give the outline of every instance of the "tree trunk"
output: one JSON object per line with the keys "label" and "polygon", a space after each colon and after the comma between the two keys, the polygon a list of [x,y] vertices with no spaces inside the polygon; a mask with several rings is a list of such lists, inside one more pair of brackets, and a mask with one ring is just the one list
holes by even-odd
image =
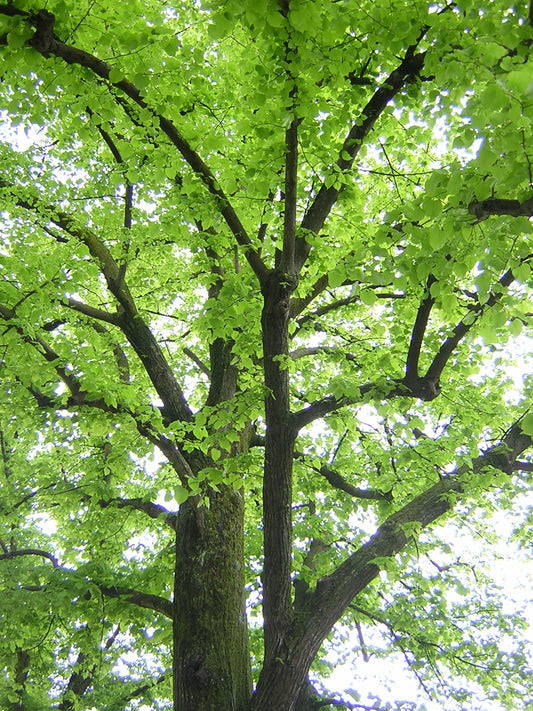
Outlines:
{"label": "tree trunk", "polygon": [[264,305],[262,315],[262,332],[266,394],[265,399],[265,416],[266,426],[263,494],[264,562],[262,581],[263,585],[263,598],[265,667],[277,658],[283,658],[286,651],[285,638],[289,630],[292,611],[291,595],[292,537],[292,477],[294,438],[290,420],[289,397],[288,348],[289,300],[296,283],[287,275],[277,270],[272,272],[263,289]]}
{"label": "tree trunk", "polygon": [[289,298],[296,285],[295,279],[279,271],[273,271],[263,288],[264,304],[262,316],[262,325],[265,383],[267,390],[265,398],[265,413],[266,427],[263,495],[264,562],[263,574],[264,662],[252,704],[253,711],[291,708],[287,698],[278,696],[284,690],[277,686],[279,669],[289,663],[289,637],[292,621],[292,593],[291,578],[292,556],[292,474],[295,433],[292,423],[289,405],[288,342]]}
{"label": "tree trunk", "polygon": [[174,658],[173,663],[174,711],[244,711],[248,709],[252,690],[244,591],[243,536],[244,507],[243,492],[220,486],[220,493],[210,492],[208,509],[195,497],[181,505],[177,521],[174,603]]}

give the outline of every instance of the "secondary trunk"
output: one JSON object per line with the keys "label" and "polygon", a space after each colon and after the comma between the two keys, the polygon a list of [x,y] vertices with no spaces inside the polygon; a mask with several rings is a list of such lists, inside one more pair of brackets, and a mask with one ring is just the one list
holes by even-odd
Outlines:
{"label": "secondary trunk", "polygon": [[263,495],[264,556],[263,583],[264,644],[265,648],[264,662],[252,704],[253,711],[270,711],[275,708],[290,709],[288,699],[281,699],[279,695],[283,690],[277,683],[277,671],[290,663],[288,641],[292,620],[292,600],[291,577],[292,555],[292,470],[295,433],[292,426],[289,402],[288,342],[289,299],[296,282],[288,275],[275,270],[263,288],[264,303],[262,323],[265,383],[266,387],[265,408],[266,431]]}
{"label": "secondary trunk", "polygon": [[220,486],[220,492],[210,493],[210,505],[207,509],[199,500],[191,498],[180,507],[176,536],[176,552],[174,602],[174,711],[247,711],[252,691],[244,592],[243,538],[244,504],[242,492]]}

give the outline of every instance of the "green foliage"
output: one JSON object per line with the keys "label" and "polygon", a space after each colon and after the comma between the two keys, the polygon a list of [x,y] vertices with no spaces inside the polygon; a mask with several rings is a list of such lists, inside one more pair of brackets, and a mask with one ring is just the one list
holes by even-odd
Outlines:
{"label": "green foliage", "polygon": [[[286,134],[297,124],[298,156],[294,243],[309,247],[291,302],[288,351],[271,359],[290,380],[289,407],[294,417],[320,403],[325,409],[302,426],[295,443],[292,502],[292,577],[311,593],[370,539],[382,522],[452,475],[461,483],[447,498],[460,504],[456,521],[427,533],[418,514],[398,526],[411,547],[371,559],[382,573],[346,607],[311,669],[318,686],[338,660],[357,655],[357,629],[370,656],[403,660],[429,696],[449,709],[524,708],[532,692],[521,605],[504,608],[495,562],[504,540],[524,546],[530,534],[528,449],[533,435],[531,360],[532,228],[533,152],[532,31],[526,3],[450,3],[290,0],[287,12],[270,2],[185,2],[173,7],[151,0],[106,4],[47,1],[60,45],[84,51],[90,62],[35,42],[37,0],[17,0],[0,7],[0,228],[0,358],[0,620],[2,624],[0,706],[7,709],[126,709],[171,707],[172,599],[176,512],[194,499],[209,507],[221,491],[245,492],[245,556],[252,662],[256,679],[262,665],[261,612],[263,446],[266,426],[262,317],[265,289],[256,261],[272,274],[286,250]],[[516,421],[523,440],[512,466],[475,466],[476,458],[505,439]],[[408,354],[419,339],[415,376],[427,375],[449,345],[438,374],[439,397],[421,397],[405,373]],[[176,383],[191,416],[171,417],[165,397]],[[321,195],[335,195],[318,230],[305,222]],[[388,95],[404,56],[423,55],[423,66],[407,71],[397,91]],[[145,325],[162,357],[151,370],[153,351],[131,333]],[[510,520],[499,541],[489,518],[503,510]],[[497,199],[522,206],[498,206],[480,217],[470,207]],[[493,548],[478,542],[491,531]],[[380,92],[388,96],[373,117]],[[418,322],[428,305],[427,325]]]}

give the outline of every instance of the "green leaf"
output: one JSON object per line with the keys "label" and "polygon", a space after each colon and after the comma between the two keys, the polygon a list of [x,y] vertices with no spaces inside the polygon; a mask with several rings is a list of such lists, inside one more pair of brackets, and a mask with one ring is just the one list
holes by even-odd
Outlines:
{"label": "green leaf", "polygon": [[184,503],[188,498],[190,494],[189,490],[180,485],[174,485],[174,497],[179,505],[180,504]]}
{"label": "green leaf", "polygon": [[109,75],[109,80],[110,82],[115,84],[119,83],[125,78],[124,73],[121,69],[117,67],[114,67],[110,70]]}
{"label": "green leaf", "polygon": [[438,226],[433,226],[429,231],[429,242],[433,250],[437,250],[444,246],[447,240],[447,236],[443,229]]}
{"label": "green leaf", "polygon": [[34,29],[28,24],[20,23],[7,33],[7,45],[13,50],[21,49],[34,34]]}
{"label": "green leaf", "polygon": [[524,416],[520,422],[520,427],[522,431],[525,434],[533,437],[533,413],[529,413]]}
{"label": "green leaf", "polygon": [[364,289],[360,291],[359,297],[362,303],[368,306],[373,305],[377,300],[377,296],[374,290],[370,289]]}
{"label": "green leaf", "polygon": [[[332,670],[349,680],[361,655],[380,660],[383,689],[360,663],[353,706],[421,709],[419,693],[396,679],[397,656],[405,657],[436,708],[513,709],[533,697],[527,615],[531,558],[530,457],[533,350],[529,332],[532,297],[530,216],[533,119],[531,37],[527,3],[422,3],[338,0],[73,3],[16,0],[0,3],[0,360],[1,370],[0,425],[0,708],[173,708],[172,667],[195,666],[199,683],[189,685],[189,708],[246,708],[251,686],[261,690],[263,708],[280,709],[286,675],[298,670],[293,697],[298,698],[309,676],[323,689]],[[278,657],[282,673],[264,686],[263,660]],[[470,205],[486,200],[501,214],[472,214]],[[509,474],[509,450],[524,467]],[[293,591],[296,624],[286,626]],[[341,682],[338,699],[351,696]]]}

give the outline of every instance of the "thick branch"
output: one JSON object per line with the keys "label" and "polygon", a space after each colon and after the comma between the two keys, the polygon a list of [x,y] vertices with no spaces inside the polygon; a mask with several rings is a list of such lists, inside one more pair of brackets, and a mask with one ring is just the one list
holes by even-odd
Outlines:
{"label": "thick branch", "polygon": [[[389,517],[370,540],[338,567],[335,572],[319,581],[308,605],[309,622],[323,624],[323,616],[341,614],[349,603],[379,572],[379,564],[375,562],[376,558],[393,556],[412,540],[408,525],[415,523],[424,529],[469,496],[469,489],[463,485],[464,477],[470,473],[480,474],[488,468],[495,468],[509,475],[514,471],[517,459],[524,451],[532,446],[532,438],[521,431],[517,422],[508,431],[501,441],[472,461],[471,466],[464,466],[439,481]],[[328,631],[338,618],[324,624]]]}
{"label": "thick branch", "polygon": [[[335,167],[345,173],[351,169],[365,139],[389,102],[405,85],[412,82],[419,76],[425,60],[425,53],[415,53],[416,49],[426,31],[424,27],[416,43],[408,47],[401,63],[383,82],[363,109],[361,114],[352,126],[342,147]],[[302,228],[318,234],[343,188],[334,183],[327,188],[324,182],[302,222]],[[296,265],[299,270],[306,260],[310,250],[310,244],[303,238],[298,238],[296,248]]]}
{"label": "thick branch", "polygon": [[[207,406],[213,406],[225,401],[231,400],[235,394],[237,387],[238,369],[235,363],[233,354],[234,342],[231,338],[218,336],[212,339],[209,345],[210,364],[208,369],[210,382],[208,396],[206,402]],[[209,301],[218,302],[224,284],[225,276],[225,271],[222,267],[220,257],[212,247],[208,247],[206,251],[211,263],[212,283],[208,290]]]}
{"label": "thick branch", "polygon": [[[162,614],[170,619],[173,619],[173,606],[171,601],[163,597],[129,588],[123,588],[113,585],[109,586],[92,579],[85,578],[88,587],[94,585],[104,596],[112,598],[122,598],[127,602],[143,608],[153,610]],[[53,555],[44,551],[40,551],[32,549],[23,549],[0,555],[0,560],[26,555],[38,555],[49,559],[53,562],[54,566],[65,573],[66,581],[76,573],[73,570],[60,567]],[[24,589],[35,592],[43,590],[43,586],[39,585],[33,585],[31,586],[24,586]],[[86,594],[86,599],[90,599],[91,595],[90,589]]]}
{"label": "thick branch", "polygon": [[316,470],[335,488],[340,490],[356,498],[368,500],[381,500],[392,501],[392,496],[391,492],[384,492],[368,489],[363,489],[354,486],[345,480],[345,478],[338,472],[325,465]]}
{"label": "thick branch", "polygon": [[476,216],[478,222],[484,220],[493,215],[505,215],[515,217],[522,216],[533,217],[533,196],[521,202],[514,199],[504,199],[492,197],[481,201],[474,200],[467,206],[470,213]]}
{"label": "thick branch", "polygon": [[110,506],[114,506],[118,508],[131,508],[143,512],[153,519],[161,520],[175,531],[176,527],[176,514],[171,513],[162,506],[149,501],[144,500],[140,498],[125,499],[118,497],[107,500],[99,500],[98,503],[102,508],[106,508]]}
{"label": "thick branch", "polygon": [[117,320],[118,324],[143,364],[163,404],[162,414],[167,422],[177,421],[188,421],[192,420],[192,414],[183,392],[175,377],[173,372],[151,330],[139,315],[131,316],[124,312]]}
{"label": "thick branch", "polygon": [[298,149],[297,131],[299,122],[297,118],[293,117],[291,124],[285,134],[285,174],[284,207],[283,248],[282,257],[280,266],[281,270],[295,276],[295,263],[296,217],[297,193]]}
{"label": "thick branch", "polygon": [[20,549],[10,550],[6,553],[0,554],[0,560],[12,559],[16,557],[26,556],[30,555],[35,556],[39,556],[50,560],[55,568],[59,568],[59,564],[56,558],[51,554],[47,552],[37,549],[30,548],[26,549]]}
{"label": "thick branch", "polygon": [[[126,230],[131,230],[132,226],[132,217],[134,190],[134,187],[126,175],[125,181],[126,185],[124,200],[124,220],[123,225]],[[104,141],[108,147],[116,161],[120,164],[124,162],[120,151],[115,141],[109,133],[98,122],[97,128]],[[123,280],[125,276],[127,265],[126,257],[119,268],[119,279]],[[87,112],[89,116],[93,116],[94,114],[90,107],[87,107]],[[126,246],[126,256],[129,248],[129,242]]]}
{"label": "thick branch", "polygon": [[[285,132],[285,171],[283,244],[280,264],[275,264],[284,272],[296,277],[294,257],[295,257],[296,223],[298,164],[298,130],[299,120],[296,115],[298,89],[292,69],[293,59],[297,52],[297,48],[293,41],[290,24],[287,24],[288,32],[285,44],[285,52],[286,80],[292,84],[292,88],[289,94],[290,104],[287,108],[288,114],[291,118],[291,122]],[[279,10],[286,19],[289,12],[290,0],[278,0]]]}
{"label": "thick branch", "polygon": [[29,344],[36,348],[42,355],[53,367],[58,376],[67,387],[73,399],[78,400],[81,395],[81,389],[77,378],[67,371],[65,367],[61,365],[61,357],[42,339],[36,335],[28,335],[16,316],[15,312],[4,305],[0,303],[0,317],[10,324],[19,335],[24,342]]}
{"label": "thick branch", "polygon": [[24,700],[26,683],[29,674],[30,660],[30,656],[27,650],[17,647],[16,656],[17,656],[17,660],[15,668],[15,682],[17,690],[16,691],[18,698],[17,702],[11,707],[12,711],[24,711]]}
{"label": "thick branch", "polygon": [[90,581],[97,586],[101,593],[107,597],[114,598],[123,598],[125,602],[133,604],[143,608],[153,610],[162,614],[168,618],[173,620],[173,606],[171,601],[157,595],[150,594],[127,588],[122,588],[115,586],[106,586]]}
{"label": "thick branch", "polygon": [[265,421],[266,425],[263,497],[264,563],[262,578],[263,586],[263,602],[265,659],[271,664],[277,657],[284,658],[286,651],[286,642],[291,614],[292,521],[292,473],[295,433],[291,426],[289,402],[289,374],[284,361],[288,356],[289,299],[297,280],[279,271],[274,271],[263,291],[264,303],[262,318],[263,361],[265,382]]}
{"label": "thick branch", "polygon": [[[323,641],[355,597],[377,577],[380,571],[382,559],[394,556],[413,540],[412,530],[426,527],[441,517],[468,497],[469,490],[464,477],[479,474],[489,468],[495,468],[509,474],[513,471],[516,458],[526,449],[532,446],[532,439],[521,432],[519,424],[515,424],[509,430],[499,445],[493,447],[471,462],[471,466],[464,466],[439,481],[388,518],[378,529],[374,536],[345,561],[330,575],[319,580],[313,592],[308,592],[301,606],[290,641],[289,664],[273,666],[261,674],[257,688],[257,696],[262,696],[266,678],[270,687],[283,689],[285,698],[293,698],[304,682],[310,666]],[[278,704],[275,709],[286,708]]]}
{"label": "thick branch", "polygon": [[[391,493],[359,488],[354,486],[345,480],[340,473],[324,465],[319,468],[313,467],[313,469],[322,475],[333,487],[343,491],[353,497],[368,500],[384,500],[391,501],[392,497]],[[265,447],[265,438],[260,435],[254,434],[249,444],[249,447]],[[300,451],[294,451],[293,455],[295,459],[299,459],[305,461],[306,457],[304,453]]]}
{"label": "thick branch", "polygon": [[418,310],[412,332],[406,362],[406,372],[405,374],[406,380],[418,378],[418,367],[421,348],[428,322],[430,313],[435,301],[431,294],[431,285],[436,282],[436,278],[430,274],[427,281],[425,293]]}
{"label": "thick branch", "polygon": [[184,347],[182,352],[193,361],[197,366],[201,372],[209,378],[211,377],[211,373],[209,369],[205,364],[190,348]]}
{"label": "thick branch", "polygon": [[[76,707],[77,703],[72,697],[73,694],[78,700],[82,697],[93,682],[96,667],[94,664],[83,671],[74,671],[70,677],[61,702],[57,707],[58,711],[70,711]],[[75,667],[82,667],[86,659],[86,655],[81,651],[76,658]]]}
{"label": "thick branch", "polygon": [[[200,156],[196,153],[170,120],[150,107],[142,97],[139,89],[124,77],[119,82],[113,82],[114,86],[119,89],[140,107],[150,112],[158,122],[161,129],[197,175],[213,197],[216,206],[240,246],[244,248],[246,257],[260,283],[264,282],[268,272],[266,267],[253,247],[250,238],[231,204],[212,172]],[[26,15],[36,29],[34,37],[28,43],[44,56],[53,55],[60,58],[68,64],[81,66],[89,69],[95,74],[111,84],[109,77],[113,67],[87,52],[65,44],[54,35],[55,15],[43,9],[32,15]]]}
{"label": "thick branch", "polygon": [[[95,408],[105,412],[114,414],[125,413],[132,417],[140,434],[153,444],[159,448],[178,475],[184,486],[193,475],[191,468],[176,444],[167,437],[159,432],[153,425],[139,418],[138,414],[134,412],[127,407],[108,405],[103,398],[95,400],[88,398],[88,393],[82,387],[78,379],[70,374],[61,366],[57,364],[60,360],[58,355],[43,341],[35,336],[30,337],[25,334],[19,323],[13,326],[21,336],[23,340],[33,346],[53,365],[56,372],[69,389],[71,395],[66,403],[59,398],[54,397],[44,394],[37,388],[31,385],[26,386],[28,390],[35,399],[39,407],[47,409],[66,410],[64,409],[76,410],[82,406]],[[7,320],[14,318],[12,311],[0,305],[0,315]]]}
{"label": "thick branch", "polygon": [[[328,274],[323,274],[315,282],[306,296],[297,298],[291,300],[290,311],[291,318],[296,318],[318,295],[324,291],[328,285]],[[310,314],[300,319],[300,324],[313,317]]]}
{"label": "thick branch", "polygon": [[[392,396],[400,394],[399,387],[399,381],[390,381],[385,387],[372,383],[365,384],[358,388],[359,393],[357,397],[342,397],[328,396],[316,401],[304,408],[292,414],[292,422],[296,431],[298,431],[310,423],[344,407],[360,402],[369,393],[374,392],[375,397],[379,399],[387,399]],[[405,390],[401,390],[402,395],[408,394]]]}
{"label": "thick branch", "polygon": [[[483,304],[477,304],[470,309],[474,316],[470,323],[465,323],[465,320],[461,320],[454,328],[451,336],[445,339],[429,367],[425,377],[432,382],[438,383],[443,370],[448,360],[459,343],[482,315],[486,309],[491,308],[501,297],[501,292],[493,290],[486,302]],[[508,269],[498,281],[499,286],[505,289],[514,281],[514,276],[512,270]],[[530,259],[529,255],[526,259]]]}
{"label": "thick branch", "polygon": [[62,303],[69,308],[94,319],[115,325],[117,325],[117,321],[116,314],[111,314],[107,312],[79,301],[71,297],[67,297]]}
{"label": "thick branch", "polygon": [[347,361],[355,361],[356,357],[343,349],[343,348],[335,346],[315,346],[313,347],[301,347],[293,350],[289,354],[292,360],[297,360],[301,358],[311,356],[320,353],[341,353]]}
{"label": "thick branch", "polygon": [[170,671],[166,673],[161,675],[157,678],[152,681],[154,682],[141,685],[135,688],[121,699],[121,703],[125,709],[126,705],[127,707],[128,702],[136,698],[142,697],[146,692],[151,690],[158,684],[162,683],[168,679],[171,673]]}
{"label": "thick branch", "polygon": [[[71,236],[85,244],[91,255],[98,263],[109,289],[120,305],[122,311],[111,317],[111,322],[120,327],[142,362],[151,381],[164,406],[164,416],[167,421],[191,421],[192,415],[184,394],[174,374],[153,334],[138,312],[133,298],[123,278],[123,274],[108,248],[93,231],[77,224],[72,216],[42,202],[35,196],[24,198],[15,195],[17,205],[31,211],[47,215],[49,219]],[[102,320],[110,320],[105,313],[75,302],[72,306],[89,315]],[[17,187],[0,180],[0,187],[16,191]]]}
{"label": "thick branch", "polygon": [[[422,342],[433,301],[430,296],[429,292],[419,308],[413,329],[407,360],[406,375],[401,379],[391,379],[385,387],[371,383],[360,386],[358,397],[343,397],[327,396],[296,412],[292,416],[294,425],[297,431],[314,421],[342,408],[361,401],[365,395],[374,391],[373,397],[387,400],[397,396],[416,397],[424,401],[431,401],[441,393],[440,378],[445,366],[458,344],[487,309],[495,305],[501,297],[501,288],[506,289],[514,280],[513,272],[509,268],[498,281],[500,289],[492,291],[485,303],[472,306],[469,312],[474,314],[474,318],[467,324],[463,318],[454,328],[451,336],[445,339],[424,376],[418,376],[418,363]],[[531,259],[531,254],[521,260],[522,263]],[[427,284],[435,282],[434,278],[430,276]]]}

